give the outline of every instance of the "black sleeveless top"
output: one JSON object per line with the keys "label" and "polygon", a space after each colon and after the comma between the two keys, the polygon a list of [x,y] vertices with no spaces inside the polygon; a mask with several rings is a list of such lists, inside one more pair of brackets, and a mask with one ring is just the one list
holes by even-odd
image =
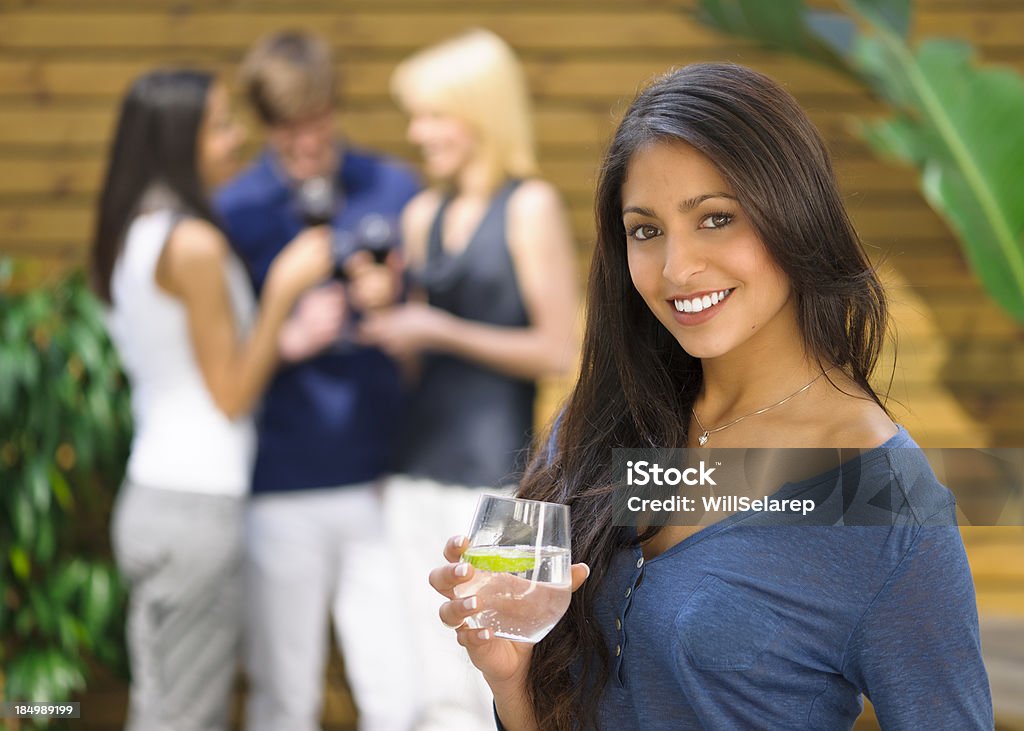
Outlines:
{"label": "black sleeveless top", "polygon": [[[404,473],[465,486],[498,486],[517,482],[522,472],[529,443],[536,389],[535,382],[511,377],[458,357],[440,353],[424,353],[420,378],[411,396],[410,407],[404,429],[400,467]],[[452,197],[443,200],[429,231],[426,261],[418,277],[431,305],[465,319],[506,327],[525,327],[530,324],[515,275],[506,235],[506,204],[520,181],[512,180],[498,190],[465,248],[458,255],[445,252],[442,243],[442,223]]]}

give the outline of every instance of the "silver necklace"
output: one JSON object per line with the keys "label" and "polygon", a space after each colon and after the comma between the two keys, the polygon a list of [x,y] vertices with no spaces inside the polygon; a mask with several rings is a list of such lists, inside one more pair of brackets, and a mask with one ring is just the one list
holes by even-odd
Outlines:
{"label": "silver necklace", "polygon": [[798,395],[806,391],[818,380],[833,369],[829,368],[817,376],[798,390],[779,401],[756,411],[741,416],[721,426],[709,430],[704,427],[694,409],[691,407],[691,412],[698,425],[702,432],[698,439],[699,446],[703,446],[708,442],[710,435],[723,430],[747,418],[762,414],[768,411],[784,404]]}

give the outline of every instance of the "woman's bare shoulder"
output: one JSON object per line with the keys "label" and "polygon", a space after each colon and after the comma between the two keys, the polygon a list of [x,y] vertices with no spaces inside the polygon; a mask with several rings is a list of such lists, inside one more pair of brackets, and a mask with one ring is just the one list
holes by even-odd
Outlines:
{"label": "woman's bare shoulder", "polygon": [[840,381],[819,401],[818,422],[816,431],[819,435],[820,446],[856,449],[871,449],[884,443],[898,432],[898,427],[886,411],[868,395],[853,383]]}
{"label": "woman's bare shoulder", "polygon": [[158,286],[170,295],[181,298],[196,290],[215,285],[220,281],[225,263],[229,255],[230,247],[222,232],[210,222],[197,218],[184,218],[175,224],[164,246],[157,263],[156,280]]}
{"label": "woman's bare shoulder", "polygon": [[509,202],[510,212],[514,215],[529,217],[546,214],[556,211],[562,213],[565,209],[565,202],[559,190],[550,182],[541,178],[530,178],[520,183],[510,197]]}
{"label": "woman's bare shoulder", "polygon": [[210,222],[197,218],[185,218],[176,223],[168,238],[165,248],[164,254],[170,261],[183,266],[203,266],[213,261],[222,261],[229,251],[229,246],[222,232]]}

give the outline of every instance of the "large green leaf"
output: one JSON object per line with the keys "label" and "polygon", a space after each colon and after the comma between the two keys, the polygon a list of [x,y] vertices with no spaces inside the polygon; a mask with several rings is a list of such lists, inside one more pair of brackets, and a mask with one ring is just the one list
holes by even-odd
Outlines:
{"label": "large green leaf", "polygon": [[[1018,178],[1024,168],[1024,136],[1019,132],[1024,118],[1024,78],[1008,69],[978,67],[967,44],[934,40],[922,42],[915,53],[907,46],[906,36],[910,23],[910,0],[841,0],[846,16],[806,8],[802,0],[765,3],[760,0],[701,0],[701,17],[719,29],[753,39],[835,67],[839,66],[854,75],[890,105],[895,115],[887,120],[860,123],[861,133],[878,153],[917,166],[923,195],[955,232],[972,267],[990,295],[1017,320],[1024,323],[1024,196],[1020,196]],[[780,6],[780,18],[791,25],[787,31],[775,25],[759,30],[752,22]],[[806,38],[814,35],[832,54],[823,57]],[[856,23],[869,30],[865,35],[856,30]]]}
{"label": "large green leaf", "polygon": [[847,0],[847,5],[852,7],[863,17],[867,19],[876,26],[885,28],[902,38],[906,38],[910,27],[911,9],[911,0]]}
{"label": "large green leaf", "polygon": [[701,0],[698,9],[698,18],[703,22],[720,30],[752,39],[769,46],[795,52],[845,72],[847,68],[842,58],[834,51],[831,43],[823,42],[822,31],[829,33],[836,31],[839,37],[849,34],[850,29],[825,23],[816,24],[824,15],[815,17],[816,29],[808,21],[808,16],[802,0],[774,0],[767,2],[760,0]]}
{"label": "large green leaf", "polygon": [[1024,321],[1024,197],[1018,193],[1020,173],[1024,168],[1024,138],[1018,130],[1024,117],[1024,79],[1008,70],[975,68],[970,48],[960,42],[926,41],[913,56],[881,31],[877,37],[863,39],[856,55],[864,67],[881,76],[881,65],[886,69],[886,88],[899,112],[894,120],[864,125],[865,137],[877,151],[919,167],[922,189],[929,203],[944,217],[957,234],[973,268],[992,297],[1018,321]]}

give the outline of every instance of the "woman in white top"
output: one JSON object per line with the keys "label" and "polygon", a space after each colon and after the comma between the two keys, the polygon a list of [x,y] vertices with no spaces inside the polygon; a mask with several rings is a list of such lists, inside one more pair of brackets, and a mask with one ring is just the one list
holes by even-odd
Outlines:
{"label": "woman in white top", "polygon": [[131,384],[135,429],[125,484],[118,497],[111,533],[116,559],[131,588],[127,635],[133,676],[127,728],[137,731],[226,728],[228,702],[239,636],[239,563],[242,528],[241,506],[249,484],[254,432],[249,413],[276,365],[280,329],[300,293],[328,275],[332,267],[328,234],[324,228],[308,229],[286,247],[272,264],[259,313],[255,312],[249,278],[216,223],[208,193],[232,174],[243,133],[232,117],[226,89],[206,72],[160,69],[136,79],[123,101],[102,196],[91,260],[94,287],[109,306],[109,328]]}

